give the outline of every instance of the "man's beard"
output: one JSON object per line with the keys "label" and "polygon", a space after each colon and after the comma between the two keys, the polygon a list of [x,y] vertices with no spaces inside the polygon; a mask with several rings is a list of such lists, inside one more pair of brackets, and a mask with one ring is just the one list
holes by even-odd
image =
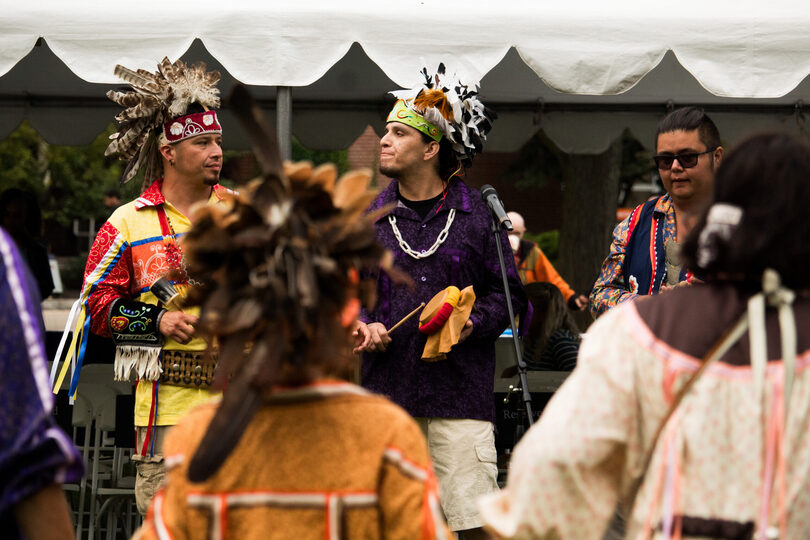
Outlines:
{"label": "man's beard", "polygon": [[208,186],[212,186],[216,185],[219,181],[220,174],[217,174],[216,177],[211,177],[205,176],[203,179],[203,183]]}
{"label": "man's beard", "polygon": [[401,170],[393,166],[387,166],[380,164],[378,168],[380,173],[390,178],[395,178],[399,176]]}

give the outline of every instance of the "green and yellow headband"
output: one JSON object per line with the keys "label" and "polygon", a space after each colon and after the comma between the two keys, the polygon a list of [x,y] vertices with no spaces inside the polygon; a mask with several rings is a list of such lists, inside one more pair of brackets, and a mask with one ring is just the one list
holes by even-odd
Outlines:
{"label": "green and yellow headband", "polygon": [[396,103],[394,107],[387,117],[387,122],[399,122],[414,128],[430,137],[438,143],[442,138],[443,134],[436,126],[429,122],[422,116],[408,106],[405,100],[400,99]]}

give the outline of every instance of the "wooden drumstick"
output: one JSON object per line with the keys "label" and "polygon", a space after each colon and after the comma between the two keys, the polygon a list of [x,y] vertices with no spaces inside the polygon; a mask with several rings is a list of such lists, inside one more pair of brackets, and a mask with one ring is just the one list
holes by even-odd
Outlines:
{"label": "wooden drumstick", "polygon": [[425,306],[425,302],[422,302],[418,307],[404,317],[387,331],[388,335],[392,332],[420,310]]}

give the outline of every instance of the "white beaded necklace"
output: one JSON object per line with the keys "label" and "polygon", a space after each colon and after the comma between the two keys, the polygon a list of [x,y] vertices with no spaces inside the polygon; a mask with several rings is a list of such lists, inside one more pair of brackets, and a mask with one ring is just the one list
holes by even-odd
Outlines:
{"label": "white beaded necklace", "polygon": [[393,214],[388,216],[389,223],[391,224],[392,229],[401,249],[408,255],[417,260],[428,257],[435,253],[442,243],[447,239],[450,227],[454,219],[456,209],[452,208],[449,212],[445,226],[439,234],[433,245],[427,250],[420,252],[414,251],[402,237],[400,232],[396,225],[396,219]]}

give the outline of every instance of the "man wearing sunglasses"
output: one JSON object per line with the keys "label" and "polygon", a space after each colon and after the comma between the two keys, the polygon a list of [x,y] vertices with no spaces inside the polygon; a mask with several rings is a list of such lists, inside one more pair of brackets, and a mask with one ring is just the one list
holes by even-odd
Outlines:
{"label": "man wearing sunglasses", "polygon": [[715,171],[722,159],[723,152],[717,127],[701,108],[685,107],[671,112],[659,123],[656,134],[656,153],[654,159],[667,194],[637,206],[630,215],[615,228],[609,254],[603,263],[600,275],[596,281],[589,299],[590,311],[595,318],[615,305],[644,294],[652,294],[688,282],[689,276],[682,267],[680,260],[680,243],[684,241],[697,217],[710,201]]}

